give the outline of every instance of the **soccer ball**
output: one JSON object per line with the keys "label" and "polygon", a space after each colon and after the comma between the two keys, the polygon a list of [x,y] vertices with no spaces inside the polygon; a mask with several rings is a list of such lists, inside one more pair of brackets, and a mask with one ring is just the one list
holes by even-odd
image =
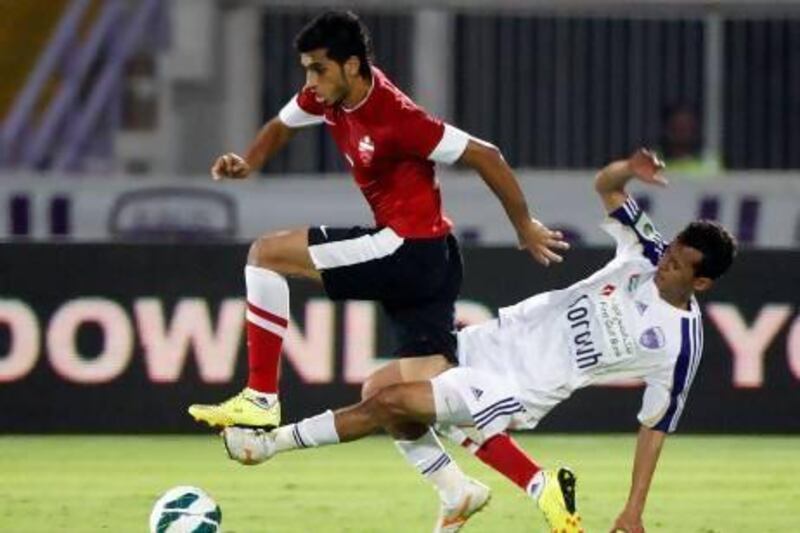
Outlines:
{"label": "soccer ball", "polygon": [[150,516],[150,533],[215,533],[219,532],[222,517],[220,508],[212,498],[205,492],[198,488],[190,486],[178,486],[168,490],[155,504]]}

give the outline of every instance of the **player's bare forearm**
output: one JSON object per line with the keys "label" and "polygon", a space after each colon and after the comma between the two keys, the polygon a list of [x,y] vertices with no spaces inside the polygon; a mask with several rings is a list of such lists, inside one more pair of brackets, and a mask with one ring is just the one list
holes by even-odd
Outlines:
{"label": "player's bare forearm", "polygon": [[531,218],[524,195],[512,170],[505,161],[497,148],[487,143],[470,140],[459,161],[471,167],[480,175],[500,201],[516,231],[520,248],[528,251],[537,261],[546,266],[554,262],[561,262],[562,258],[556,251],[569,249],[569,245],[563,239],[563,235],[557,231],[552,231],[537,220]]}
{"label": "player's bare forearm", "polygon": [[630,180],[634,177],[629,160],[619,160],[611,163],[606,166],[598,172],[595,178],[595,189],[600,196],[606,211],[611,212],[617,209],[626,201],[627,195],[625,187]]}
{"label": "player's bare forearm", "polygon": [[636,531],[642,527],[642,516],[653,477],[666,436],[664,432],[642,426],[638,435],[629,495],[624,509],[618,518],[615,527],[627,531]]}
{"label": "player's bare forearm", "polygon": [[470,140],[459,161],[475,170],[498,198],[506,212],[509,219],[514,227],[518,230],[531,219],[526,200],[517,180],[512,171],[496,147]]}
{"label": "player's bare forearm", "polygon": [[247,150],[244,158],[251,169],[255,170],[259,169],[275,155],[279,151],[283,148],[294,135],[296,131],[282,123],[276,116],[265,124]]}
{"label": "player's bare forearm", "polygon": [[644,148],[640,148],[627,159],[612,162],[605,167],[595,176],[595,188],[600,196],[607,211],[611,212],[617,209],[626,201],[627,197],[625,186],[631,179],[636,178],[645,183],[663,187],[667,185],[667,181],[660,172],[666,167],[655,153]]}

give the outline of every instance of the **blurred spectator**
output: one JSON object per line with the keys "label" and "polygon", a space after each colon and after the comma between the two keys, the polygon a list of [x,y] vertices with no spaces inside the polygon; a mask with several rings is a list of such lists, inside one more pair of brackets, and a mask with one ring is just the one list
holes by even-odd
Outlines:
{"label": "blurred spectator", "polygon": [[667,166],[667,170],[671,175],[682,176],[689,178],[701,179],[715,176],[721,171],[721,165],[717,154],[706,153],[703,149],[703,141],[699,117],[691,106],[684,104],[679,104],[668,107],[663,116],[663,128],[661,137],[660,154]]}

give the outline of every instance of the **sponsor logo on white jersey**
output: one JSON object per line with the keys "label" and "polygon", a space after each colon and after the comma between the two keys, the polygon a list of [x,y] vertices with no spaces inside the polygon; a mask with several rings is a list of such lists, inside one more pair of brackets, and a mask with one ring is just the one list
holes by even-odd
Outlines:
{"label": "sponsor logo on white jersey", "polygon": [[616,362],[635,356],[635,341],[632,339],[625,322],[625,317],[622,302],[617,297],[602,298],[598,302],[598,318],[605,335],[607,352],[611,357]]}
{"label": "sponsor logo on white jersey", "polygon": [[590,299],[585,295],[582,295],[568,306],[567,319],[569,323],[570,331],[569,336],[572,342],[574,355],[579,369],[586,369],[597,365],[602,355],[601,351],[598,347],[595,341],[591,326],[591,315],[592,311]]}
{"label": "sponsor logo on white jersey", "polygon": [[640,274],[634,274],[629,277],[627,289],[629,293],[635,292],[639,285],[640,279]]}

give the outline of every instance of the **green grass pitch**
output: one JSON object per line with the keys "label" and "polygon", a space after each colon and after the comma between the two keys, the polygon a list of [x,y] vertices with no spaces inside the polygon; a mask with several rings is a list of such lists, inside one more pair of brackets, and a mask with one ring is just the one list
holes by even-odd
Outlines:
{"label": "green grass pitch", "polygon": [[[218,501],[223,511],[223,530],[229,533],[338,532],[430,532],[439,506],[434,492],[399,456],[388,437],[375,437],[356,443],[284,454],[261,466],[245,468],[226,459],[219,439],[212,435],[179,437],[44,436],[0,436],[0,531],[8,533],[93,532],[145,532],[151,506],[160,493],[173,485],[190,484],[204,488]],[[800,437],[676,436],[668,438],[650,497],[644,523],[650,532],[784,532],[800,530]],[[532,433],[519,437],[524,447],[546,465],[570,464],[578,475],[578,501],[587,532],[607,532],[626,495],[635,435],[605,435],[557,436]],[[507,481],[458,449],[454,454],[465,471],[489,484],[494,490],[492,504],[465,527],[464,532],[518,532],[547,530],[532,502]]]}

